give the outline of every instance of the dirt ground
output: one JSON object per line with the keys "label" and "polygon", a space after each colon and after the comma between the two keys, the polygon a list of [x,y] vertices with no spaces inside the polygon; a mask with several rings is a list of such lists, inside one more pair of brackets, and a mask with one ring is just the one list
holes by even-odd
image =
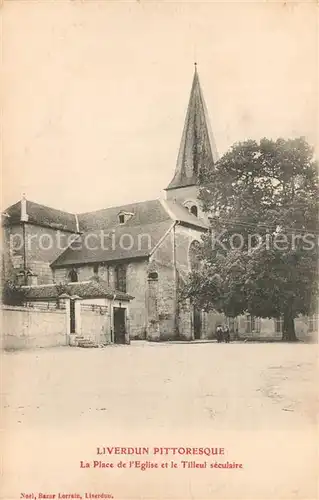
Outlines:
{"label": "dirt ground", "polygon": [[[1,499],[19,499],[22,494],[59,494],[110,494],[119,499],[151,498],[162,499],[317,499],[317,466],[318,462],[317,421],[318,346],[302,344],[152,344],[137,342],[129,346],[112,346],[97,349],[65,348],[42,349],[4,354],[2,366],[3,404],[4,480]],[[219,447],[225,450],[223,456],[152,456],[153,447]],[[97,456],[97,447],[150,447],[149,456]],[[142,470],[134,467],[129,469],[117,467],[120,459],[156,462],[177,462],[177,468]],[[243,464],[241,469],[221,469],[210,466],[216,461]],[[205,468],[183,468],[181,460],[206,462]],[[114,468],[92,468],[94,459],[115,464]],[[81,461],[92,465],[86,468],[80,467]]]}

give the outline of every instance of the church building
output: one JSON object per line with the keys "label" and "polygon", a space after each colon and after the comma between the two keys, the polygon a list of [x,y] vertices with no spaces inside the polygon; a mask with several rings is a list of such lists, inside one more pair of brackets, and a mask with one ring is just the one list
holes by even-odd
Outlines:
{"label": "church building", "polygon": [[[193,265],[197,265],[195,248],[202,234],[209,230],[208,221],[198,201],[198,177],[202,169],[213,168],[218,158],[215,142],[210,129],[208,116],[196,66],[175,170],[172,180],[166,188],[164,198],[139,202],[75,215],[24,199],[9,207],[2,215],[3,237],[2,276],[5,283],[21,285],[24,292],[24,302],[30,304],[41,301],[54,301],[58,304],[62,296],[70,297],[70,333],[77,333],[75,313],[80,301],[83,308],[98,306],[108,312],[105,319],[101,318],[103,335],[116,339],[126,338],[156,341],[163,340],[191,340],[213,338],[215,334],[216,325],[227,320],[234,335],[242,335],[246,338],[254,337],[281,336],[282,320],[256,318],[246,315],[230,320],[217,313],[208,313],[194,309],[190,303],[179,305],[179,284],[185,280]],[[311,335],[316,329],[315,318],[296,318],[296,331],[299,336]],[[95,328],[93,324],[82,323],[82,330]]]}
{"label": "church building", "polygon": [[[14,280],[29,286],[29,300],[40,295],[45,299],[52,293],[52,285],[78,283],[77,294],[83,298],[84,284],[92,280],[99,283],[107,293],[120,293],[132,297],[126,326],[132,339],[164,340],[177,338],[194,339],[209,335],[206,315],[201,311],[194,311],[191,307],[180,310],[178,302],[178,284],[190,271],[192,263],[192,249],[203,233],[208,230],[207,220],[198,202],[198,175],[203,166],[213,165],[217,158],[217,150],[210,129],[207,112],[196,66],[174,175],[165,190],[165,198],[145,201],[86,213],[72,214],[41,205],[25,199],[8,208],[3,215],[6,248],[3,256],[4,276],[5,280]],[[94,302],[97,297],[86,297]]]}

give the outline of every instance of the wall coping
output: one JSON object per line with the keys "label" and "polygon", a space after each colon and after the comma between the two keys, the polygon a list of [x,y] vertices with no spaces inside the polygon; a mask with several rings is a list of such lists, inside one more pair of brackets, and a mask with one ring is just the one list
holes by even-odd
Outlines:
{"label": "wall coping", "polygon": [[7,305],[0,305],[0,310],[4,311],[8,310],[15,311],[29,312],[42,313],[52,313],[65,314],[65,309],[44,309],[32,307],[15,306]]}

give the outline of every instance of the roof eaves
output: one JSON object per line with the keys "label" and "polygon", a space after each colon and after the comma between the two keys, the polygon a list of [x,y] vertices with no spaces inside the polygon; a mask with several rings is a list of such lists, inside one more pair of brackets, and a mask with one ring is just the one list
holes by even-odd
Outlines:
{"label": "roof eaves", "polygon": [[179,225],[189,227],[194,228],[198,230],[206,230],[206,232],[209,228],[209,226],[204,223],[199,221],[198,223],[189,221],[178,220],[180,221],[177,221]]}
{"label": "roof eaves", "polygon": [[191,178],[188,180],[180,180],[180,174],[178,177],[173,179],[168,186],[163,190],[167,191],[175,189],[180,189],[185,187],[196,186],[197,184],[198,183]]}
{"label": "roof eaves", "polygon": [[113,259],[112,258],[104,259],[93,260],[73,261],[60,263],[56,263],[59,257],[55,261],[50,264],[50,267],[54,268],[75,267],[80,267],[84,265],[92,265],[100,263],[107,263],[111,262],[115,264],[118,262],[122,262],[126,260],[129,261],[146,260],[151,254],[152,249],[148,251],[148,252],[142,255],[135,256],[121,257],[117,257]]}

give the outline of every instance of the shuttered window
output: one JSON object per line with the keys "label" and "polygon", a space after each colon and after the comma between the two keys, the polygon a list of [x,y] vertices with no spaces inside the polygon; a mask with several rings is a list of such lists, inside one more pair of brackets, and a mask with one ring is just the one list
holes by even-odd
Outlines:
{"label": "shuttered window", "polygon": [[126,274],[126,266],[121,265],[117,265],[115,269],[115,288],[120,291],[125,292],[127,291]]}
{"label": "shuttered window", "polygon": [[247,316],[246,319],[246,333],[260,333],[261,329],[261,319],[253,316]]}

